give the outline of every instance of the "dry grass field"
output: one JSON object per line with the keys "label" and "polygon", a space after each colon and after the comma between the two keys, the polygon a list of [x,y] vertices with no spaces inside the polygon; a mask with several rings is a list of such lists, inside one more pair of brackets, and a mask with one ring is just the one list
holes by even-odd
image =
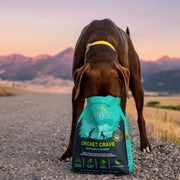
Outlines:
{"label": "dry grass field", "polygon": [[1,87],[0,85],[0,96],[11,96],[12,94],[8,92],[7,91],[5,87]]}
{"label": "dry grass field", "polygon": [[[145,97],[144,104],[144,116],[146,121],[146,125],[148,130],[148,134],[154,137],[163,141],[174,142],[172,143],[180,144],[180,111],[175,110],[161,109],[160,106],[176,106],[180,105],[180,97]],[[137,114],[135,106],[134,99],[131,97],[127,102],[127,106],[126,111],[127,115],[128,115],[137,119]],[[158,107],[146,107],[147,102],[151,102],[153,101],[157,101],[161,103],[156,106]]]}

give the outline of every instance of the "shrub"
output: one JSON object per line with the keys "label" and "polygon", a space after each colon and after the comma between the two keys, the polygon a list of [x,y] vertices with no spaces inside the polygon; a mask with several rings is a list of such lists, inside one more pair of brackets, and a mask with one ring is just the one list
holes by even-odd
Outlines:
{"label": "shrub", "polygon": [[148,107],[157,107],[155,106],[161,103],[157,101],[152,101],[150,102],[149,102],[145,105]]}
{"label": "shrub", "polygon": [[180,105],[176,106],[160,106],[161,108],[166,109],[175,110],[179,110],[180,112]]}

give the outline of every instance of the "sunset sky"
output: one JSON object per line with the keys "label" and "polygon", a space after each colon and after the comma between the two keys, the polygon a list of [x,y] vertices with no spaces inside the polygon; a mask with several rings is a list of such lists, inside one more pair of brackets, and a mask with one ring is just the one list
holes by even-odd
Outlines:
{"label": "sunset sky", "polygon": [[135,48],[142,60],[155,60],[164,55],[167,55],[171,57],[180,57],[180,0],[107,0],[45,0],[0,0],[0,28],[0,56],[15,53],[22,54],[26,56],[36,56],[40,54],[45,54],[54,55],[69,47],[74,47],[83,27],[95,19],[111,18],[121,29],[125,30],[127,25],[129,26],[132,40],[134,43]]}

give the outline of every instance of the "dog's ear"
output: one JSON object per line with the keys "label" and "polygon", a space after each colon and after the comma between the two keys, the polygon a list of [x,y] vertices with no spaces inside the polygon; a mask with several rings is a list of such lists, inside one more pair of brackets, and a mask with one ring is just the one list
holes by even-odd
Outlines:
{"label": "dog's ear", "polygon": [[83,78],[85,73],[89,67],[88,65],[85,65],[80,68],[76,70],[75,71],[73,74],[73,78],[75,86],[76,92],[74,100],[76,100],[78,98],[80,91],[82,83]]}
{"label": "dog's ear", "polygon": [[119,72],[122,77],[125,87],[127,97],[129,98],[129,92],[128,94],[129,85],[130,71],[126,68],[122,66],[121,65],[116,63],[115,66],[115,67]]}
{"label": "dog's ear", "polygon": [[130,38],[130,33],[129,28],[128,26],[126,29],[126,33]]}

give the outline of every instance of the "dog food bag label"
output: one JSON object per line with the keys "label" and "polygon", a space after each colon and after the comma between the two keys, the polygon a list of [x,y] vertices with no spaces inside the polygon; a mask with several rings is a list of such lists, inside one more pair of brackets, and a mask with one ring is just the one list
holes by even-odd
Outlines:
{"label": "dog food bag label", "polygon": [[121,109],[120,104],[120,98],[111,96],[110,95],[105,97],[99,96],[94,96],[87,99],[87,105],[80,116],[77,123],[74,142],[73,149],[72,170],[76,172],[85,173],[95,173],[93,174],[102,173],[106,173],[122,175],[127,175],[133,173],[133,163],[131,147],[130,136],[127,121]]}

